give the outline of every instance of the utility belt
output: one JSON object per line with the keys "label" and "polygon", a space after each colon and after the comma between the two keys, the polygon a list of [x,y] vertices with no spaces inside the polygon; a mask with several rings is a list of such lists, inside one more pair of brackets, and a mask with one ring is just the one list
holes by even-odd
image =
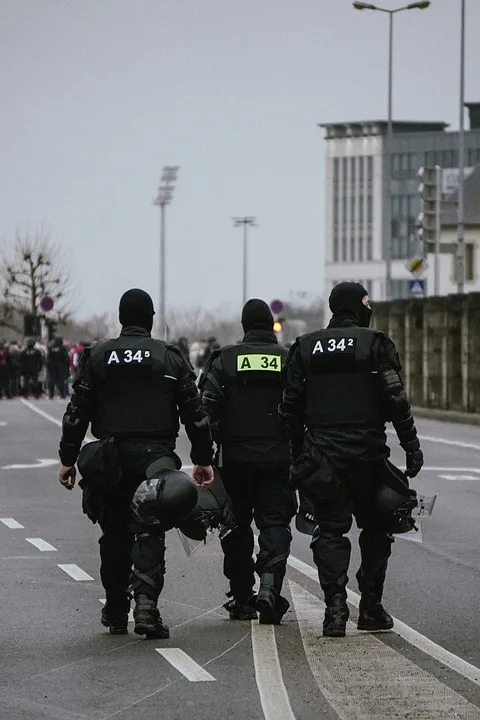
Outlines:
{"label": "utility belt", "polygon": [[78,469],[81,476],[79,486],[82,490],[82,510],[94,524],[99,521],[102,515],[105,498],[119,487],[122,475],[117,446],[114,437],[108,437],[84,445],[80,452],[77,463]]}

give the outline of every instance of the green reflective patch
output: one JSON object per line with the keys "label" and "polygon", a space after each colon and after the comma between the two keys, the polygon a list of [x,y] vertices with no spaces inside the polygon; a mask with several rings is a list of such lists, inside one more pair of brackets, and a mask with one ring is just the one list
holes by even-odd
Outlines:
{"label": "green reflective patch", "polygon": [[247,354],[249,355],[241,355],[237,356],[237,372],[253,370],[257,371],[262,370],[274,372],[281,372],[281,357],[277,355]]}

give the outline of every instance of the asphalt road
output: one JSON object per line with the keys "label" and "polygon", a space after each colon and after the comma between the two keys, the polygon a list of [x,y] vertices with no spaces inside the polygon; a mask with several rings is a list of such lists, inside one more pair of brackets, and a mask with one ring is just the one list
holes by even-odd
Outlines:
{"label": "asphalt road", "polygon": [[[188,558],[174,530],[168,534],[166,586],[160,604],[162,615],[172,631],[169,641],[148,641],[133,634],[111,637],[99,623],[102,595],[98,569],[98,531],[81,512],[79,489],[69,492],[59,486],[57,452],[59,426],[65,403],[41,400],[26,404],[16,400],[0,402],[0,563],[3,622],[0,631],[0,718],[7,720],[128,720],[223,718],[265,720],[401,720],[480,719],[480,634],[477,617],[480,591],[480,438],[478,428],[423,420],[418,420],[427,466],[414,484],[419,492],[438,495],[433,517],[422,522],[419,534],[396,538],[384,601],[397,620],[395,632],[374,636],[358,632],[352,623],[344,640],[321,638],[323,607],[306,537],[295,532],[285,592],[292,606],[280,627],[261,626],[256,622],[231,622],[222,607],[226,585],[221,572],[222,555],[216,538]],[[351,620],[356,620],[358,599],[354,575],[359,555],[355,551],[351,571]],[[177,449],[185,463],[189,465],[187,440],[182,434]],[[402,456],[392,435],[393,458],[400,464]]]}

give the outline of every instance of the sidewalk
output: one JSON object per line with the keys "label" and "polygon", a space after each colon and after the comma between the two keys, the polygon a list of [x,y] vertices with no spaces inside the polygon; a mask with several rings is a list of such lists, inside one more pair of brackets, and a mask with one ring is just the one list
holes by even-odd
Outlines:
{"label": "sidewalk", "polygon": [[449,410],[444,410],[420,407],[412,407],[412,413],[414,417],[423,418],[448,422],[460,423],[474,425],[480,425],[480,414],[476,413],[471,413]]}

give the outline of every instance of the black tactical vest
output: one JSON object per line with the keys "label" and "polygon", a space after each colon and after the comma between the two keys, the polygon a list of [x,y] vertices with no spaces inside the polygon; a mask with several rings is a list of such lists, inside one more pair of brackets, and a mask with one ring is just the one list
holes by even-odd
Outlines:
{"label": "black tactical vest", "polygon": [[242,344],[222,349],[221,354],[226,380],[225,386],[226,408],[221,434],[222,443],[238,442],[255,439],[271,439],[286,440],[285,432],[279,420],[278,409],[282,394],[282,371],[287,353],[286,349],[275,344]]}
{"label": "black tactical vest", "polygon": [[179,429],[179,419],[175,393],[176,378],[165,375],[165,362],[166,346],[163,341],[141,336],[121,336],[115,339],[106,341],[92,347],[91,354],[92,369],[98,380],[97,402],[92,423],[92,433],[100,438],[112,435],[127,437],[153,436],[176,437]]}
{"label": "black tactical vest", "polygon": [[355,327],[325,329],[303,336],[299,341],[304,366],[307,370],[306,409],[305,421],[308,428],[327,426],[351,425],[374,426],[383,423],[381,408],[381,393],[377,383],[378,376],[373,352],[374,338],[379,335],[375,330]]}

